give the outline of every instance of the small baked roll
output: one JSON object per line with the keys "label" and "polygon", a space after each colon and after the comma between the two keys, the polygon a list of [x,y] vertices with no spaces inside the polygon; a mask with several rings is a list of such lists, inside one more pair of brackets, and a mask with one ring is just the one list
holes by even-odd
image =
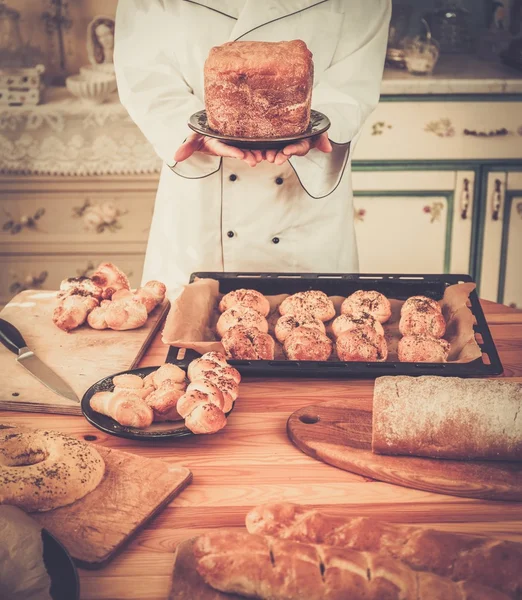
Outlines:
{"label": "small baked roll", "polygon": [[165,363],[158,368],[154,373],[152,377],[153,382],[156,388],[162,385],[163,381],[167,380],[171,380],[175,382],[181,383],[185,381],[186,376],[185,372],[177,366],[170,363]]}
{"label": "small baked roll", "polygon": [[186,427],[196,434],[208,434],[215,433],[224,427],[225,427],[227,421],[224,413],[215,405],[211,403],[197,405],[186,418],[185,423]]}
{"label": "small baked roll", "polygon": [[144,384],[143,379],[137,375],[131,374],[124,374],[113,377],[112,381],[115,387],[130,388],[143,388]]}
{"label": "small baked roll", "polygon": [[120,386],[115,386],[113,392],[115,393],[119,392],[128,394],[137,395],[141,398],[144,399],[150,394],[156,390],[153,386],[149,386],[140,388],[127,388]]}
{"label": "small baked roll", "polygon": [[201,357],[202,359],[209,360],[219,364],[221,366],[228,366],[227,358],[226,357],[223,353],[214,351],[213,351],[205,353]]}
{"label": "small baked roll", "polygon": [[299,327],[292,332],[286,339],[284,343],[284,350],[287,357],[292,360],[313,361],[327,361],[331,355],[333,348],[333,343],[325,334],[316,329],[305,327]]}
{"label": "small baked roll", "polygon": [[168,381],[162,384],[159,388],[147,396],[144,400],[153,411],[154,415],[154,421],[174,421],[181,420],[182,417],[177,410],[177,402],[184,394],[184,390],[168,385]]}
{"label": "small baked roll", "polygon": [[369,314],[365,313],[360,317],[355,317],[344,314],[342,314],[332,321],[332,330],[333,334],[336,338],[345,332],[360,328],[362,326],[368,326],[374,329],[379,334],[384,336],[384,330],[381,323]]}
{"label": "small baked roll", "polygon": [[309,314],[303,314],[296,316],[289,314],[280,317],[275,326],[275,335],[279,342],[283,343],[292,332],[299,327],[306,327],[318,330],[325,335],[326,330],[323,322]]}
{"label": "small baked roll", "polygon": [[191,381],[201,377],[201,375],[204,371],[213,370],[220,368],[222,366],[217,362],[206,358],[202,357],[196,359],[191,362],[188,367],[187,372],[188,379]]}
{"label": "small baked roll", "polygon": [[382,293],[375,291],[358,290],[345,299],[341,307],[341,313],[357,318],[363,317],[365,314],[369,314],[381,323],[385,323],[391,316],[391,306],[389,301]]}
{"label": "small baked roll", "polygon": [[419,296],[413,296],[407,299],[404,303],[401,308],[401,316],[410,311],[421,312],[430,312],[434,311],[442,313],[442,308],[438,302],[432,299],[425,296],[417,295]]}
{"label": "small baked roll", "polygon": [[398,357],[400,362],[412,362],[416,363],[420,362],[447,363],[450,347],[450,345],[446,340],[423,336],[409,335],[402,337],[398,344]]}
{"label": "small baked roll", "polygon": [[222,393],[224,398],[225,404],[223,408],[224,412],[228,412],[231,409],[234,402],[238,397],[239,393],[239,385],[232,379],[224,375],[217,370],[213,370],[209,371],[206,371],[201,374],[201,378],[209,381],[215,385]]}
{"label": "small baked roll", "polygon": [[265,317],[264,317],[254,310],[249,308],[238,306],[226,310],[219,318],[216,327],[219,336],[223,337],[227,330],[237,325],[242,325],[246,327],[255,327],[264,333],[268,333],[268,323]]}
{"label": "small baked roll", "polygon": [[419,335],[437,338],[441,338],[445,334],[446,328],[445,320],[442,314],[434,309],[428,309],[428,312],[420,312],[412,310],[405,312],[401,317],[399,324],[399,330],[403,336],[410,335]]}
{"label": "small baked roll", "polygon": [[[200,379],[190,383],[187,388],[185,396],[190,392],[195,391],[206,394],[208,402],[215,404],[222,410],[224,409],[225,402],[223,393],[221,391],[217,386],[210,381],[205,379]],[[178,405],[178,411],[180,410]]]}
{"label": "small baked roll", "polygon": [[304,315],[308,314],[324,322],[332,319],[335,315],[335,308],[332,302],[324,292],[314,290],[309,291],[299,292],[286,298],[279,307],[279,311],[281,315],[285,315],[290,314],[296,316]]}
{"label": "small baked roll", "polygon": [[386,360],[388,355],[388,350],[385,338],[368,325],[364,325],[356,329],[342,333],[337,339],[336,344],[336,348],[339,360],[344,361],[381,362]]}
{"label": "small baked roll", "polygon": [[272,337],[256,328],[249,328],[241,325],[237,325],[228,330],[222,338],[221,341],[226,353],[229,358],[239,360],[273,360],[275,351],[275,343]]}
{"label": "small baked roll", "polygon": [[188,391],[179,398],[177,405],[177,410],[182,418],[186,419],[196,406],[210,402],[209,395],[205,392],[197,389],[193,389]]}
{"label": "small baked roll", "polygon": [[264,317],[268,316],[270,309],[269,302],[265,296],[256,290],[246,289],[240,289],[229,292],[222,298],[219,304],[219,309],[222,313],[231,308],[240,307],[251,308],[260,314]]}

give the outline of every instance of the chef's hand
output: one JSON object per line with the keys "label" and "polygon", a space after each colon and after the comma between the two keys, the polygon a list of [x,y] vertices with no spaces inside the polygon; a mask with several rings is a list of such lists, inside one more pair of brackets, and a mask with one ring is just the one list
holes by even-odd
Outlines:
{"label": "chef's hand", "polygon": [[175,162],[181,162],[189,158],[195,152],[199,152],[210,155],[232,158],[243,160],[253,168],[264,158],[262,152],[258,150],[242,150],[233,146],[228,145],[216,139],[198,134],[194,133],[189,135],[183,144],[179,147],[174,156]]}
{"label": "chef's hand", "polygon": [[314,137],[305,139],[295,143],[285,146],[281,151],[273,150],[266,150],[265,157],[268,162],[280,165],[287,161],[292,156],[304,156],[313,148],[325,153],[329,153],[332,152],[332,146],[328,138],[328,134],[326,132]]}

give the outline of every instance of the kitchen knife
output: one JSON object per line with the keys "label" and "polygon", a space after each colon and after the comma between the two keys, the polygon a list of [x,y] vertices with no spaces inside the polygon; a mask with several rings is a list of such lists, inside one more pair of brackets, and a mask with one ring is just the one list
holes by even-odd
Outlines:
{"label": "kitchen knife", "polygon": [[16,361],[32,374],[38,380],[54,392],[68,399],[76,402],[80,402],[79,398],[68,384],[52,370],[39,359],[27,346],[19,330],[14,325],[0,318],[0,342],[8,349],[12,352],[17,355]]}

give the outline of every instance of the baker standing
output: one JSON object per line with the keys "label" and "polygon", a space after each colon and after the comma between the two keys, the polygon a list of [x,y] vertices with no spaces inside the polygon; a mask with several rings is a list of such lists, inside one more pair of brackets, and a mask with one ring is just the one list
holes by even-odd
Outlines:
{"label": "baker standing", "polygon": [[[116,18],[115,67],[121,101],[163,161],[144,267],[143,280],[157,279],[166,283],[172,299],[195,271],[306,272],[338,273],[358,271],[350,171],[351,153],[364,121],[378,104],[392,0],[119,0]],[[287,147],[284,151],[246,152],[191,133],[186,123],[193,113],[204,108],[204,63],[212,47],[234,40],[275,42],[302,39],[314,56],[314,84],[311,107],[327,115],[333,123],[327,135]]]}

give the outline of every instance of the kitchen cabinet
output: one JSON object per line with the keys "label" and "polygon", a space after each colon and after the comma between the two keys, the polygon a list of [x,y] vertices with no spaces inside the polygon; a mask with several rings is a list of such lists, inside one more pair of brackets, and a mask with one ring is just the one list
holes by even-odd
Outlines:
{"label": "kitchen cabinet", "polygon": [[513,307],[522,308],[522,166],[517,170],[492,170],[487,173],[486,195],[481,224],[482,239],[480,259],[481,283],[481,295],[487,299],[500,302]]}
{"label": "kitchen cabinet", "polygon": [[470,272],[470,256],[472,233],[473,199],[475,175],[474,171],[390,171],[378,170],[358,171],[353,173],[354,197],[354,216],[361,272],[368,273],[466,273]]}
{"label": "kitchen cabinet", "polygon": [[157,185],[157,175],[130,175],[126,176],[45,177],[29,176],[4,176],[0,178],[0,304],[4,304],[16,293],[28,288],[45,289],[57,289],[63,278],[90,274],[101,261],[113,261],[129,275],[132,285],[139,286]]}

